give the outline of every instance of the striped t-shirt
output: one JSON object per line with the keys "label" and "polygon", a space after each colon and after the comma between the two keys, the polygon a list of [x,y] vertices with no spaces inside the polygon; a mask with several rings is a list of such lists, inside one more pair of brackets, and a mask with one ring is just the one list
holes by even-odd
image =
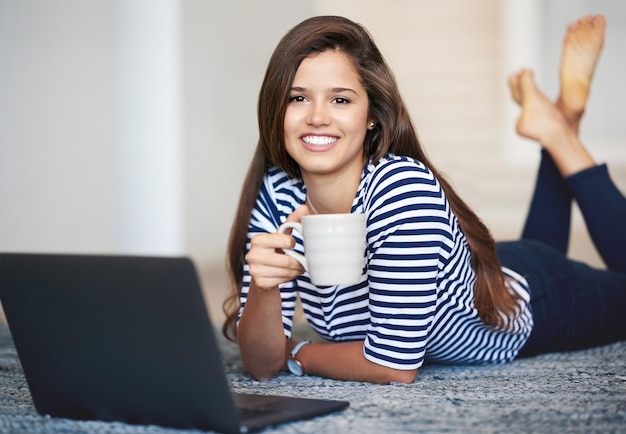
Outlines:
{"label": "striped t-shirt", "polygon": [[[322,287],[312,285],[307,272],[297,278],[280,286],[285,335],[290,337],[298,292],[301,299],[305,315],[312,328],[324,338],[331,341],[364,340],[364,357],[375,363],[397,369],[416,369],[425,361],[441,363],[462,363],[505,362],[514,359],[528,337],[532,328],[527,282],[518,274],[505,268],[509,289],[520,296],[518,313],[506,330],[493,328],[482,323],[474,306],[474,289],[475,275],[470,265],[470,253],[464,236],[437,179],[422,163],[409,158],[390,155],[374,163],[366,164],[350,213],[364,213],[366,217],[366,240],[364,273],[359,284]],[[250,221],[247,249],[253,236],[259,233],[274,232],[294,210],[306,202],[306,189],[301,179],[293,179],[279,169],[270,169],[266,175]],[[240,314],[245,307],[250,281],[249,269],[245,265]],[[301,235],[294,231],[295,251],[304,252]]]}

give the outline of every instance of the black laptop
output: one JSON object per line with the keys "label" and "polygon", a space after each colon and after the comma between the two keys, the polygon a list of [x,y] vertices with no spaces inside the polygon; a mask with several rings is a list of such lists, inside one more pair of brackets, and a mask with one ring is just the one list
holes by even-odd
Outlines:
{"label": "black laptop", "polygon": [[0,254],[0,297],[36,410],[42,414],[57,417],[158,425],[171,427],[229,432],[247,432],[282,423],[317,416],[346,408],[349,404],[343,401],[231,393],[216,340],[214,327],[210,321],[194,265],[188,258],[90,255]]}

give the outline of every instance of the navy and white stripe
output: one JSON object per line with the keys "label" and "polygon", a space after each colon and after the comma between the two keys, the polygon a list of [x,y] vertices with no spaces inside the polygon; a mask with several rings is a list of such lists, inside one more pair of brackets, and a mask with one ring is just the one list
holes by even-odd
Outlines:
{"label": "navy and white stripe", "polygon": [[[333,341],[364,340],[364,356],[372,362],[398,369],[416,369],[426,360],[447,363],[507,362],[513,359],[527,339],[532,327],[527,282],[512,270],[502,269],[509,281],[509,289],[521,296],[519,310],[507,330],[495,329],[481,323],[474,305],[474,290],[475,276],[470,264],[470,255],[465,238],[438,182],[428,168],[413,159],[391,155],[365,167],[351,213],[365,213],[367,222],[366,266],[360,284],[348,286],[317,287],[311,284],[307,273],[281,286],[285,335],[290,336],[298,292],[307,320],[322,337]],[[250,223],[248,244],[254,234],[274,231],[297,208],[305,202],[306,192],[302,181],[290,178],[279,169],[271,169],[266,176]],[[250,279],[246,265],[241,300],[244,310]],[[303,252],[302,238],[295,231],[296,251]]]}

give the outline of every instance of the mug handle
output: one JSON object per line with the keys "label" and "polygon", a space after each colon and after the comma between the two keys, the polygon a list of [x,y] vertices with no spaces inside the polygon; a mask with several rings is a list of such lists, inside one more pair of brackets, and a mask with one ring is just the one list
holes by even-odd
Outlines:
{"label": "mug handle", "polygon": [[[290,249],[279,249],[284,253],[289,256],[297,260],[303,267],[308,272],[308,264],[304,255],[301,254]],[[297,222],[285,222],[277,229],[276,233],[286,233],[288,229],[293,229],[297,231],[302,235],[302,227],[301,223]]]}

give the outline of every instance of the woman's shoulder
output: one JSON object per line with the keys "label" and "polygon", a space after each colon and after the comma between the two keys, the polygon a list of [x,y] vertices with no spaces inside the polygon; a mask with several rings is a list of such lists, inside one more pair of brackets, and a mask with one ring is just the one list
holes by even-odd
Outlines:
{"label": "woman's shoulder", "polygon": [[275,192],[284,192],[291,191],[304,192],[305,186],[301,179],[292,177],[284,171],[277,167],[269,168],[264,177],[264,185],[266,189]]}
{"label": "woman's shoulder", "polygon": [[366,169],[369,174],[382,176],[389,176],[390,174],[401,173],[408,175],[415,172],[415,176],[432,178],[432,171],[420,161],[407,156],[400,156],[392,154],[388,154],[375,162],[370,161]]}
{"label": "woman's shoulder", "polygon": [[267,171],[264,177],[263,183],[257,199],[256,208],[263,210],[266,214],[275,216],[276,222],[280,222],[306,201],[306,189],[301,179],[292,177],[281,169],[274,167],[270,167]]}
{"label": "woman's shoulder", "polygon": [[438,182],[434,175],[429,168],[420,161],[410,157],[389,154],[376,161],[370,161],[365,169],[363,179],[363,185],[367,185],[371,188],[382,184],[395,183],[397,182],[401,184],[410,183],[414,185],[419,184],[438,186]]}
{"label": "woman's shoulder", "polygon": [[391,210],[401,206],[418,206],[422,208],[429,207],[446,210],[447,206],[445,195],[438,181],[432,172],[420,161],[409,157],[390,154],[375,162],[371,162],[366,166],[359,190],[360,201],[364,204],[364,208],[375,206],[377,209],[383,205]]}

